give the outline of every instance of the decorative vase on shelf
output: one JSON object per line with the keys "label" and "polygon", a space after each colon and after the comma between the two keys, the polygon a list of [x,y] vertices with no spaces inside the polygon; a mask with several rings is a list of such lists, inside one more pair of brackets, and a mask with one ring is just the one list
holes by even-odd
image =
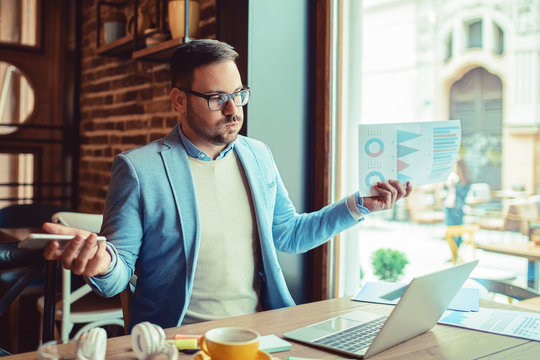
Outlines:
{"label": "decorative vase on shelf", "polygon": [[[168,4],[168,16],[169,28],[173,38],[177,38],[184,37],[185,33],[185,0],[170,0]],[[200,3],[196,0],[189,0],[189,37],[196,38],[198,34],[200,11]]]}
{"label": "decorative vase on shelf", "polygon": [[103,28],[104,26],[105,43],[109,43],[125,36],[125,30],[126,18],[124,14],[119,12],[111,12],[104,21]]}
{"label": "decorative vase on shelf", "polygon": [[150,47],[158,44],[166,40],[168,40],[167,39],[169,35],[165,33],[159,32],[157,29],[153,28],[149,28],[145,30],[145,41],[146,47]]}
{"label": "decorative vase on shelf", "polygon": [[[138,7],[137,16],[137,35],[143,35],[145,30],[151,26],[151,19],[149,14],[148,14],[145,6]],[[135,25],[135,17],[133,13],[128,19],[127,28],[127,33],[131,35],[134,31]]]}

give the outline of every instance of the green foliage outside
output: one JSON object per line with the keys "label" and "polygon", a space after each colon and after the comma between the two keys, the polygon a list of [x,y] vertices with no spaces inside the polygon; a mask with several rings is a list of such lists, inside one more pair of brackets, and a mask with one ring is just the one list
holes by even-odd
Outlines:
{"label": "green foliage outside", "polygon": [[387,249],[382,248],[377,250],[372,254],[371,261],[373,267],[374,273],[380,280],[385,281],[396,282],[403,274],[405,267],[409,262],[404,253],[397,250]]}

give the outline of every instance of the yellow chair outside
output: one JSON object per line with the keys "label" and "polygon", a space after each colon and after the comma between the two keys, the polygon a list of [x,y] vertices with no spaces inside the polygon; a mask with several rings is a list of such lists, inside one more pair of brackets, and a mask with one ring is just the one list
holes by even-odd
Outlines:
{"label": "yellow chair outside", "polygon": [[445,234],[445,239],[450,247],[451,255],[451,260],[453,264],[455,264],[463,262],[463,258],[460,254],[459,249],[453,237],[462,237],[463,240],[461,246],[468,245],[472,246],[473,252],[473,257],[476,258],[475,253],[476,249],[476,245],[474,241],[474,233],[479,230],[479,226],[476,224],[470,224],[466,225],[448,225]]}

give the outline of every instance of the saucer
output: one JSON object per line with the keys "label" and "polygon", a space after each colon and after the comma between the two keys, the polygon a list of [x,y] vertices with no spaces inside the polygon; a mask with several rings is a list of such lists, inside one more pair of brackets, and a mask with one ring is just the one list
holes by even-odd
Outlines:
{"label": "saucer", "polygon": [[[263,351],[259,350],[256,355],[255,359],[253,360],[272,360],[272,356],[269,354]],[[211,360],[211,357],[208,356],[201,351],[199,351],[193,356],[192,360]]]}

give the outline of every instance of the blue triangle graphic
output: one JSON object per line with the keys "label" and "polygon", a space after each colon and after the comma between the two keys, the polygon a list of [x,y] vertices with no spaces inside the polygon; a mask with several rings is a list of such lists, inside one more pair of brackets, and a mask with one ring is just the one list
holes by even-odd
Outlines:
{"label": "blue triangle graphic", "polygon": [[420,134],[397,129],[397,140],[398,144],[418,137],[422,135]]}
{"label": "blue triangle graphic", "polygon": [[404,175],[400,173],[398,173],[397,176],[397,180],[401,182],[403,184],[404,184],[411,179],[411,177],[406,175]]}
{"label": "blue triangle graphic", "polygon": [[398,145],[397,150],[397,157],[399,158],[415,152],[419,150],[416,149],[401,145]]}

